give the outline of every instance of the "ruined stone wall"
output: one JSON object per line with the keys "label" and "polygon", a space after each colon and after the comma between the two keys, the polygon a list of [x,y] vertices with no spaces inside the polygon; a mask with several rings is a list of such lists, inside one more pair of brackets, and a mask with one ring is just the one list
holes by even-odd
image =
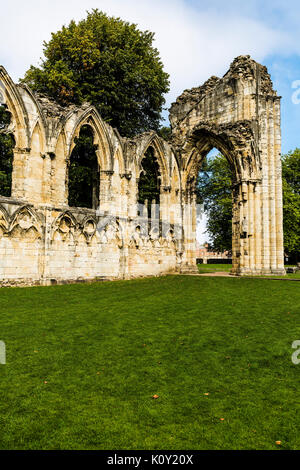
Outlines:
{"label": "ruined stone wall", "polygon": [[280,99],[275,92],[269,75],[266,68],[252,60],[249,56],[240,56],[233,61],[229,70],[222,79],[213,76],[201,87],[185,91],[171,107],[170,118],[173,133],[172,146],[181,166],[182,193],[187,202],[184,225],[192,228],[185,239],[184,254],[192,266],[195,255],[195,225],[187,224],[189,219],[195,220],[195,199],[194,192],[197,173],[206,154],[215,146],[228,160],[232,169],[233,185],[233,272],[237,274],[284,274],[282,212],[281,161]]}
{"label": "ruined stone wall", "polygon": [[163,236],[160,231],[155,235],[147,233],[143,228],[143,222],[97,215],[94,210],[77,208],[64,210],[47,206],[36,206],[8,198],[0,198],[0,281],[2,285],[26,285],[51,284],[76,281],[119,278],[124,279],[137,276],[156,275],[174,271],[176,267],[177,242],[170,233]]}
{"label": "ruined stone wall", "polygon": [[[9,131],[14,134],[16,143],[14,154],[11,198],[0,197],[0,281],[2,285],[25,285],[111,278],[126,278],[144,275],[157,275],[177,269],[177,255],[179,243],[173,236],[174,226],[180,224],[180,214],[178,209],[170,211],[168,205],[170,197],[176,206],[180,208],[179,175],[176,161],[171,148],[153,132],[143,134],[134,139],[125,139],[101,119],[95,108],[86,103],[79,108],[75,106],[64,108],[45,96],[33,93],[28,87],[14,84],[5,70],[0,68],[0,102],[6,105],[12,116]],[[70,156],[81,128],[86,123],[92,128],[100,172],[100,196],[98,209],[68,207],[68,168]],[[145,152],[151,146],[160,165],[161,185],[160,223],[157,230],[150,232],[149,222],[138,216],[137,200],[139,176],[142,169],[141,163]],[[161,225],[163,220],[166,226],[164,230]],[[174,192],[170,191],[173,180]]]}
{"label": "ruined stone wall", "polygon": [[[171,107],[172,140],[168,143],[151,131],[130,139],[121,137],[118,132],[103,121],[94,107],[85,102],[81,107],[71,106],[63,108],[45,96],[33,93],[28,87],[14,84],[5,70],[0,67],[0,102],[6,105],[12,116],[9,131],[14,134],[16,145],[14,151],[11,198],[0,197],[0,284],[5,285],[27,285],[109,278],[123,278],[193,270],[195,266],[196,232],[195,182],[202,160],[211,148],[216,147],[229,159],[233,173],[233,272],[237,274],[283,273],[282,208],[280,150],[280,99],[273,90],[269,75],[264,67],[256,63],[247,56],[236,58],[222,79],[213,77],[200,87],[185,91]],[[92,127],[100,172],[99,206],[96,210],[68,207],[68,167],[75,140],[84,124]],[[142,159],[151,146],[160,167],[160,218],[151,222],[138,215],[137,199],[139,178],[142,168]]]}

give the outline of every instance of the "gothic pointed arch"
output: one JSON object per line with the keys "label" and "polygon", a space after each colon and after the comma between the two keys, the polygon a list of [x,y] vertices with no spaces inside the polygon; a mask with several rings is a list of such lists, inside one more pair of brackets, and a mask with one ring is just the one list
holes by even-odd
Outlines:
{"label": "gothic pointed arch", "polygon": [[195,262],[196,220],[196,196],[194,191],[196,174],[199,163],[212,148],[217,148],[229,161],[233,175],[233,224],[232,228],[233,262],[233,273],[240,275],[251,273],[284,273],[283,262],[282,189],[280,166],[280,149],[281,145],[280,122],[280,98],[275,91],[267,68],[256,62],[249,56],[239,56],[232,62],[228,71],[222,78],[212,77],[201,86],[183,92],[172,105],[170,111],[170,119],[172,130],[172,146],[182,162],[182,187],[185,201],[184,216],[185,233],[183,263],[192,266]]}
{"label": "gothic pointed arch", "polygon": [[93,129],[94,135],[94,143],[97,147],[97,153],[98,161],[100,168],[106,171],[112,171],[113,161],[112,156],[113,152],[113,148],[109,134],[105,123],[102,119],[97,111],[93,106],[90,106],[80,114],[75,123],[71,131],[69,140],[67,144],[69,148],[69,154],[70,156],[75,144],[75,138],[79,135],[81,127],[85,125],[89,125]]}
{"label": "gothic pointed arch", "polygon": [[15,137],[16,143],[16,147],[21,148],[30,148],[30,136],[28,114],[21,96],[16,85],[14,83],[4,68],[5,67],[0,66],[0,92],[1,104],[6,105],[12,116],[12,125],[11,127]]}
{"label": "gothic pointed arch", "polygon": [[101,169],[97,154],[97,146],[95,143],[95,131],[93,127],[84,123],[80,128],[78,136],[74,138],[75,145],[68,161],[67,181],[68,185],[68,205],[74,207],[82,207],[98,209],[100,201],[100,173]]}
{"label": "gothic pointed arch", "polygon": [[50,185],[50,181],[47,177],[46,158],[46,151],[45,137],[42,126],[40,125],[40,121],[37,121],[30,137],[30,142],[31,150],[30,155],[28,158],[25,173],[26,180],[31,182],[29,189],[28,183],[26,189],[29,194],[30,191],[30,196],[32,201],[37,203],[42,202],[49,202],[48,191]]}
{"label": "gothic pointed arch", "polygon": [[150,133],[142,142],[141,150],[140,150],[137,163],[138,163],[138,167],[141,172],[142,168],[142,161],[145,155],[149,148],[153,149],[155,157],[159,165],[159,171],[161,179],[162,186],[168,186],[170,183],[169,176],[169,172],[168,165],[162,139],[154,132],[150,132]]}
{"label": "gothic pointed arch", "polygon": [[75,217],[71,211],[66,210],[59,214],[52,224],[51,235],[51,242],[59,241],[63,242],[70,241],[74,242],[75,238],[75,233],[78,225],[77,221]]}
{"label": "gothic pointed arch", "polygon": [[[45,143],[49,139],[51,132],[48,131],[48,125],[45,110],[43,112],[43,107],[41,102],[41,98],[39,94],[35,94],[29,87],[27,84],[22,83],[22,84],[17,85],[19,93],[25,105],[26,109],[28,109],[28,105],[32,115],[30,120],[28,114],[29,130],[29,137],[32,133],[37,121],[39,121],[45,139]],[[35,118],[32,117],[35,116]]]}
{"label": "gothic pointed arch", "polygon": [[9,231],[12,236],[16,236],[20,237],[24,236],[28,237],[41,238],[42,234],[41,221],[34,209],[28,206],[24,205],[17,209],[12,216],[10,222]]}

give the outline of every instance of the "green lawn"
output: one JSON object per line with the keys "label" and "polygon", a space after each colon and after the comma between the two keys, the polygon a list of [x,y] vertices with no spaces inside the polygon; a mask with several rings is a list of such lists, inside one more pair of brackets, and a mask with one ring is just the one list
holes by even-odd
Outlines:
{"label": "green lawn", "polygon": [[199,264],[197,265],[199,272],[199,273],[203,273],[218,272],[220,271],[225,272],[229,272],[232,268],[232,264]]}
{"label": "green lawn", "polygon": [[[300,338],[300,283],[237,278],[215,278],[184,276],[169,276],[158,278],[61,286],[7,289],[0,289],[0,340],[5,341],[7,349],[7,364],[0,367],[0,449],[266,449],[300,449],[299,366],[292,363],[292,342]],[[274,441],[281,441],[280,447]]]}

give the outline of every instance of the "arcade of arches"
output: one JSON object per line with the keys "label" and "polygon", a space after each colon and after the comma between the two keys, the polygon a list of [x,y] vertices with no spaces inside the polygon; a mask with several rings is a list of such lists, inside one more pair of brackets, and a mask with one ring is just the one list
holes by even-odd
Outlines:
{"label": "arcade of arches", "polygon": [[[171,137],[168,143],[151,131],[130,139],[121,137],[118,132],[103,121],[94,107],[87,103],[80,106],[62,107],[44,95],[34,94],[27,86],[14,84],[4,68],[0,67],[0,102],[12,116],[0,133],[12,136],[14,141],[11,177],[7,176],[12,192],[0,188],[0,284],[5,285],[21,285],[44,284],[108,278],[126,278],[175,272],[196,272],[196,181],[201,162],[212,148],[216,148],[227,158],[233,173],[233,275],[284,274],[282,216],[280,102],[266,68],[252,60],[249,56],[240,56],[233,61],[223,78],[212,77],[201,86],[184,92],[170,108]],[[86,144],[84,153],[81,147],[83,140]]]}

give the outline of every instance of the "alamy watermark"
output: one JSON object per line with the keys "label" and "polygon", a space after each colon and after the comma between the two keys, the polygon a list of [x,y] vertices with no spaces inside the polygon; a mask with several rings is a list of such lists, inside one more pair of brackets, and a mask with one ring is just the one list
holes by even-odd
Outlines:
{"label": "alamy watermark", "polygon": [[[137,204],[132,216],[129,217],[132,233],[139,232],[141,236],[155,238],[159,237],[166,238],[171,236],[174,240],[178,240],[182,239],[182,218],[184,218],[185,224],[185,232],[190,233],[196,230],[196,224],[199,223],[204,216],[205,209],[204,204],[194,204],[193,206],[186,204],[159,204],[155,202],[150,203],[146,202],[145,204]],[[98,208],[96,212],[97,219],[97,231],[100,233],[106,231],[108,226],[120,223],[120,217],[113,214],[115,211],[111,214],[104,212]]]}
{"label": "alamy watermark", "polygon": [[291,99],[293,104],[299,104],[300,102],[300,80],[294,80],[292,83],[291,87],[296,90],[292,93],[292,95]]}
{"label": "alamy watermark", "polygon": [[2,363],[2,365],[6,364],[6,347],[5,342],[0,340],[0,366]]}
{"label": "alamy watermark", "polygon": [[293,364],[297,365],[300,364],[300,357],[297,356],[300,356],[300,340],[295,340],[292,344],[292,348],[295,349],[296,349],[292,355],[291,359],[292,359]]}

